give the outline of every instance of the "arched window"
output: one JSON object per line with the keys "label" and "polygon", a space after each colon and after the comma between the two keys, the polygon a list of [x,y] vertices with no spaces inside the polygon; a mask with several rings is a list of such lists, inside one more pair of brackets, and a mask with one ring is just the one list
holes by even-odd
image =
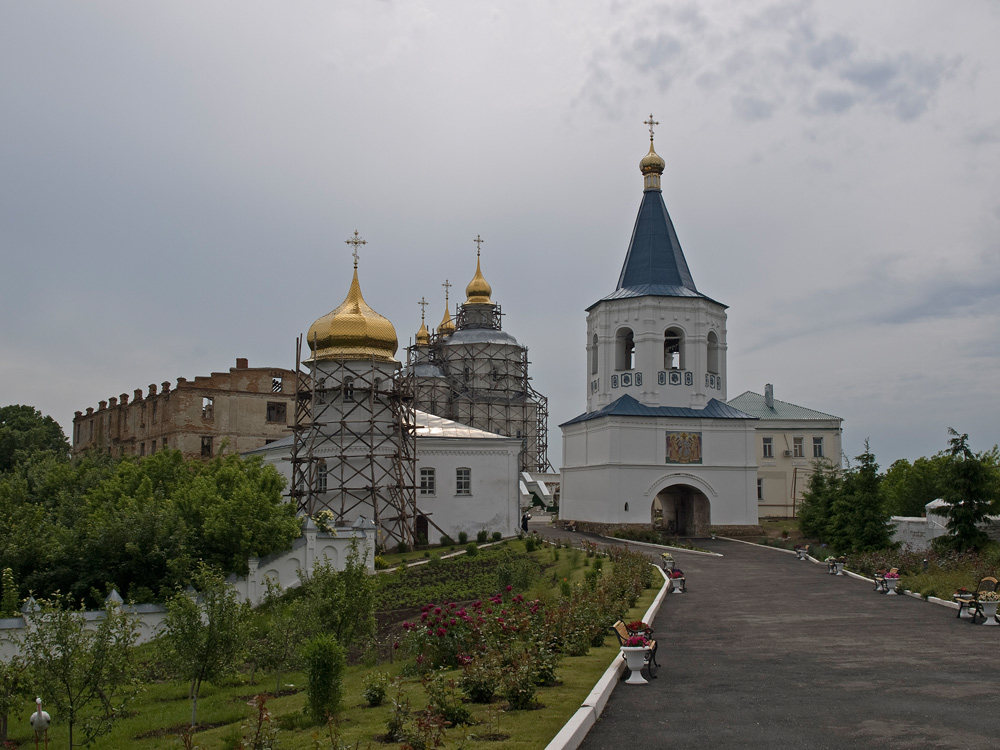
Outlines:
{"label": "arched window", "polygon": [[664,369],[685,369],[683,346],[683,332],[677,329],[672,328],[666,330],[664,336]]}
{"label": "arched window", "polygon": [[593,338],[591,356],[591,373],[595,375],[598,371],[598,336],[595,332]]}
{"label": "arched window", "polygon": [[343,400],[346,402],[352,402],[354,399],[354,381],[353,377],[345,377],[343,383]]}
{"label": "arched window", "polygon": [[713,331],[708,333],[707,341],[708,345],[707,360],[707,369],[709,373],[719,374],[720,370],[720,348],[717,334]]}
{"label": "arched window", "polygon": [[634,366],[635,347],[633,331],[627,328],[623,328],[618,331],[616,335],[616,370],[631,370]]}

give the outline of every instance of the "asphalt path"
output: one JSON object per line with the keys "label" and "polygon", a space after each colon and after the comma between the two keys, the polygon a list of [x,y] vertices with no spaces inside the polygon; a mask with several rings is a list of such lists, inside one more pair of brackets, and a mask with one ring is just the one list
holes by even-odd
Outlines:
{"label": "asphalt path", "polygon": [[[642,687],[618,683],[604,713],[582,744],[582,750],[620,750],[624,748],[732,748],[767,749],[927,748],[1000,749],[1000,629],[957,619],[955,610],[907,596],[889,596],[873,591],[873,584],[846,576],[828,576],[826,566],[800,560],[788,552],[733,541],[698,539],[697,545],[722,555],[718,557],[673,551],[677,566],[686,574],[688,593],[668,595],[653,624],[658,645],[659,676]],[[548,538],[604,540],[599,537],[557,530],[538,523],[530,528]],[[658,559],[660,548],[632,543],[631,547]]]}

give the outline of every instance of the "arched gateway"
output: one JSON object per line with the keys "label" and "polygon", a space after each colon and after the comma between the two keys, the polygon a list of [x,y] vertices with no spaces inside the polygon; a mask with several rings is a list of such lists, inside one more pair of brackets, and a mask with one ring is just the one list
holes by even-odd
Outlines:
{"label": "arched gateway", "polygon": [[708,536],[711,523],[711,515],[710,502],[704,493],[693,486],[682,484],[676,484],[665,488],[656,495],[651,504],[651,520],[653,525],[670,533],[689,537]]}

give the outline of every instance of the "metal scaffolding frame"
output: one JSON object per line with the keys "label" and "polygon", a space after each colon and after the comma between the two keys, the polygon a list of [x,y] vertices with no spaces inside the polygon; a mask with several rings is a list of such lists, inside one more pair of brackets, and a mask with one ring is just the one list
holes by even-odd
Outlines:
{"label": "metal scaffolding frame", "polygon": [[312,516],[324,509],[333,513],[338,524],[348,522],[360,514],[371,518],[380,530],[380,545],[386,547],[402,544],[412,547],[416,541],[416,439],[412,375],[388,364],[374,360],[338,360],[327,370],[309,359],[309,372],[301,370],[302,338],[298,338],[296,350],[296,405],[291,456],[292,482],[291,493],[298,512]]}
{"label": "metal scaffolding frame", "polygon": [[[547,456],[547,435],[548,413],[547,398],[534,390],[530,383],[527,348],[517,344],[490,340],[487,335],[482,342],[462,342],[460,346],[447,346],[448,335],[434,334],[427,346],[412,345],[407,348],[407,372],[413,374],[418,363],[436,366],[444,373],[444,383],[438,378],[431,381],[419,376],[415,377],[414,400],[416,408],[486,431],[521,439],[522,443],[518,458],[518,471],[552,472]],[[455,319],[457,330],[479,329],[501,331],[500,305],[494,304],[470,311],[465,304],[460,307]]]}

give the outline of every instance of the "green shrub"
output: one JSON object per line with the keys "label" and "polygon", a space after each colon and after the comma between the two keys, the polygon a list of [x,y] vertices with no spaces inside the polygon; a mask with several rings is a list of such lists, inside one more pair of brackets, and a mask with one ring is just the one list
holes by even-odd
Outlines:
{"label": "green shrub", "polygon": [[463,531],[458,534],[458,540],[459,544],[464,545],[468,543],[468,532]]}
{"label": "green shrub", "polygon": [[459,685],[471,702],[481,704],[488,703],[492,701],[500,686],[500,670],[499,655],[493,648],[463,666],[463,673],[459,681]]}
{"label": "green shrub", "polygon": [[488,540],[488,531],[484,528],[477,532],[477,543],[486,543]]}
{"label": "green shrub", "polygon": [[387,673],[379,671],[373,671],[368,674],[364,680],[362,694],[366,702],[369,707],[376,707],[382,705],[385,699],[390,683],[390,679]]}
{"label": "green shrub", "polygon": [[404,554],[410,551],[409,545],[404,541],[400,541],[397,547],[397,553]]}
{"label": "green shrub", "polygon": [[525,653],[520,653],[501,672],[499,694],[510,704],[510,708],[516,710],[525,710],[533,707],[536,701],[537,685],[537,677],[534,662],[535,656]]}
{"label": "green shrub", "polygon": [[389,564],[384,557],[380,555],[376,555],[374,559],[374,566],[376,570],[384,570],[390,568]]}
{"label": "green shrub", "polygon": [[428,567],[436,568],[441,566],[442,562],[440,554],[436,553],[432,553],[429,557]]}
{"label": "green shrub", "polygon": [[454,541],[449,535],[445,534],[440,538],[440,546],[445,547],[449,547],[454,545]]}
{"label": "green shrub", "polygon": [[343,681],[345,665],[344,649],[332,635],[322,634],[314,637],[306,643],[303,654],[307,678],[307,693],[305,711],[315,722],[325,723],[340,710],[343,693]]}
{"label": "green shrub", "polygon": [[424,686],[428,695],[428,704],[439,717],[452,726],[471,724],[471,712],[462,701],[460,693],[453,679],[446,679],[442,672],[437,672],[424,678]]}
{"label": "green shrub", "polygon": [[478,546],[474,543],[470,542],[466,547],[466,552],[469,557],[474,557],[479,554],[479,550]]}
{"label": "green shrub", "polygon": [[536,547],[535,546],[535,541],[533,537],[529,536],[525,540],[525,546],[526,552],[530,553],[534,551]]}
{"label": "green shrub", "polygon": [[501,532],[499,531],[494,531],[492,535],[492,541],[495,542],[499,542],[502,540],[503,536]]}

